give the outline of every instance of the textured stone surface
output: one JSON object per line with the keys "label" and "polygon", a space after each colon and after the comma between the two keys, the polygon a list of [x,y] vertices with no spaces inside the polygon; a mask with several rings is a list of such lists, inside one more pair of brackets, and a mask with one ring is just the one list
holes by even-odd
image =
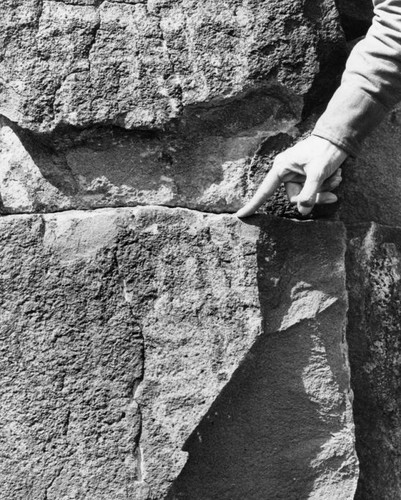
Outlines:
{"label": "textured stone surface", "polygon": [[253,158],[265,140],[283,133],[295,138],[302,113],[330,94],[344,51],[344,43],[334,4],[331,0],[307,1],[294,0],[235,1],[151,0],[147,2],[8,0],[2,5],[0,24],[0,158],[0,191],[4,213],[14,213],[146,204],[179,206],[217,212],[234,212],[243,204],[245,195],[252,187]]}
{"label": "textured stone surface", "polygon": [[130,499],[139,476],[136,454],[141,423],[138,406],[133,397],[133,391],[143,375],[143,341],[139,325],[123,295],[114,248],[109,246],[115,239],[117,230],[108,218],[83,214],[65,214],[53,218],[36,216],[1,219],[0,272],[1,293],[0,362],[1,423],[0,432],[1,459],[0,468],[1,498],[5,500],[49,499]]}
{"label": "textured stone surface", "polygon": [[357,160],[349,160],[343,169],[344,181],[341,187],[341,201],[339,217],[346,223],[352,223],[360,221],[374,221],[386,225],[401,226],[401,213],[400,198],[401,176],[400,161],[401,147],[399,139],[401,132],[401,108],[397,107],[384,121],[366,141],[360,156]]}
{"label": "textured stone surface", "polygon": [[312,85],[319,65],[320,44],[338,42],[340,35],[334,3],[329,0],[310,1],[292,0],[236,1],[212,0],[156,0],[123,2],[109,1],[3,0],[0,24],[0,113],[30,130],[47,131],[58,125],[87,126],[112,123],[127,128],[158,128],[180,115],[183,107],[213,101],[221,101],[267,82],[278,84],[299,95],[305,95]]}
{"label": "textured stone surface", "polygon": [[[212,216],[176,209],[136,208],[2,218],[1,273],[1,350],[1,479],[3,500],[34,498],[61,499],[163,499],[168,488],[176,498],[210,498],[211,491],[219,491],[219,498],[270,498],[277,493],[283,498],[353,498],[357,474],[349,398],[349,377],[344,340],[347,307],[344,278],[344,235],[341,223],[299,223],[258,217],[245,224],[229,216]],[[190,461],[176,480],[187,456],[180,450],[184,444]],[[145,346],[143,369],[143,335]]]}
{"label": "textured stone surface", "polygon": [[361,474],[356,496],[357,500],[372,500],[377,499],[390,500],[401,497],[400,451],[401,404],[400,400],[401,380],[401,347],[400,342],[401,320],[400,315],[401,293],[401,229],[385,227],[375,224],[366,224],[349,230],[349,248],[347,261],[349,297],[350,304],[348,336],[352,374],[352,384],[355,395],[354,409],[356,429],[356,443],[361,469]]}
{"label": "textured stone surface", "polygon": [[248,182],[248,167],[261,142],[267,137],[284,132],[295,135],[296,117],[300,110],[298,102],[282,100],[284,91],[272,88],[252,93],[245,98],[233,100],[225,106],[184,113],[182,121],[174,131],[163,133],[127,132],[115,127],[89,131],[44,139],[40,139],[19,129],[3,118],[0,124],[0,193],[3,213],[38,212],[80,208],[145,204],[180,206],[219,212],[235,211],[242,205]]}
{"label": "textured stone surface", "polygon": [[348,391],[347,351],[344,338],[346,319],[346,298],[344,293],[343,230],[341,225],[320,223],[300,224],[276,219],[260,218],[248,223],[259,227],[257,246],[257,284],[262,317],[262,333],[253,344],[245,358],[185,444],[189,459],[183,471],[172,487],[168,498],[201,499],[218,498],[230,500],[272,498],[353,499],[357,473],[356,459],[353,449],[353,429]]}

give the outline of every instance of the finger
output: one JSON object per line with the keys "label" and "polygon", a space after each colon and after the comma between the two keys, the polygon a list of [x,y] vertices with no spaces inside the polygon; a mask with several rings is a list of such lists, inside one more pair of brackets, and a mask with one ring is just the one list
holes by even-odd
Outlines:
{"label": "finger", "polygon": [[316,198],[316,204],[317,204],[321,205],[334,203],[338,201],[338,197],[333,193],[329,192],[319,192]]}
{"label": "finger", "polygon": [[316,179],[311,177],[307,177],[304,186],[299,194],[296,198],[298,211],[303,215],[308,215],[312,210],[316,202],[317,195],[320,190],[321,183]]}
{"label": "finger", "polygon": [[297,202],[296,196],[297,197],[298,196],[302,189],[302,184],[295,182],[285,182],[285,187],[288,199],[292,204],[296,204]]}
{"label": "finger", "polygon": [[275,169],[274,168],[269,171],[264,180],[250,201],[235,214],[238,218],[246,217],[253,214],[274,192],[277,188],[280,185],[281,181]]}

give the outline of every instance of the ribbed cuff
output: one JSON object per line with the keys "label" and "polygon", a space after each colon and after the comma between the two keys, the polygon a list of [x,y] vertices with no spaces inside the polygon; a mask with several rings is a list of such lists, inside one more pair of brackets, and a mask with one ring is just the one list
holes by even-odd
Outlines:
{"label": "ribbed cuff", "polygon": [[343,83],[335,93],[330,101],[326,110],[317,123],[312,134],[326,139],[345,150],[349,154],[354,157],[358,155],[363,141],[384,118],[388,110],[379,102],[375,100],[359,88],[351,88],[347,85]]}

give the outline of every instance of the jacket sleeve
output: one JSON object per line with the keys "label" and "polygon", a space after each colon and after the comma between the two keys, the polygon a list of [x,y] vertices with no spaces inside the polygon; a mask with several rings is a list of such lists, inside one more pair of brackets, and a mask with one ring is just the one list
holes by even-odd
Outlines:
{"label": "jacket sleeve", "polygon": [[339,146],[351,155],[356,156],[360,149],[362,141],[380,122],[388,111],[401,99],[401,0],[374,0],[374,16],[372,25],[364,39],[355,46],[347,62],[340,86],[331,99],[326,110],[317,123],[312,134],[322,137]]}

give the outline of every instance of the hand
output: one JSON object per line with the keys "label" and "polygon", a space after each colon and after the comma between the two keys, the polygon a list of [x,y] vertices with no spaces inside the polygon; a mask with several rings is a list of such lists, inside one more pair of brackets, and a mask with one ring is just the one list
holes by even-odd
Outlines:
{"label": "hand", "polygon": [[272,167],[250,201],[235,214],[240,218],[250,216],[271,196],[281,183],[285,184],[288,198],[291,203],[296,204],[299,212],[304,215],[309,214],[316,203],[323,204],[337,202],[337,197],[330,191],[339,185],[341,181],[341,172],[339,168],[348,155],[344,150],[325,139],[315,136],[311,136],[276,156]]}

